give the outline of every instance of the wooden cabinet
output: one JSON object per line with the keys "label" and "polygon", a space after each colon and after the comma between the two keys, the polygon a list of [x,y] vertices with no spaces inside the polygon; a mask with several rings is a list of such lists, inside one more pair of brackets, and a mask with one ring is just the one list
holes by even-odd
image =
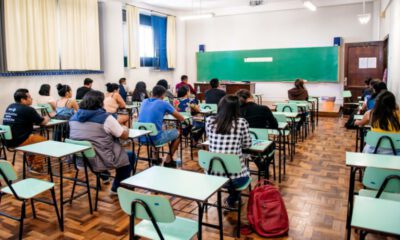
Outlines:
{"label": "wooden cabinet", "polygon": [[[220,88],[224,90],[229,94],[234,94],[238,91],[242,89],[245,89],[249,91],[253,94],[255,93],[255,83],[224,83],[220,82]],[[204,98],[204,93],[209,89],[211,88],[210,84],[208,82],[204,83],[194,83],[195,89],[198,93],[196,95],[199,100],[204,101],[205,97]],[[198,89],[200,89],[200,92],[198,92]]]}

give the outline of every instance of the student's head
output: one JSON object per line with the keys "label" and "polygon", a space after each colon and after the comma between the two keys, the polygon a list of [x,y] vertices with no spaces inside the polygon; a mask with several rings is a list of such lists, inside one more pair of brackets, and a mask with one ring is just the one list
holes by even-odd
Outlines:
{"label": "student's head", "polygon": [[218,88],[219,84],[219,80],[216,78],[214,78],[210,80],[210,84],[211,88]]}
{"label": "student's head", "polygon": [[14,94],[14,99],[16,103],[18,103],[29,106],[30,105],[32,104],[32,98],[28,90],[29,89],[18,89]]}
{"label": "student's head", "polygon": [[163,86],[157,85],[152,89],[152,96],[155,98],[164,99],[166,91],[166,90]]}
{"label": "student's head", "polygon": [[236,94],[238,96],[241,103],[242,104],[244,104],[248,102],[254,101],[252,94],[251,95],[250,91],[243,89],[239,90]]}
{"label": "student's head", "polygon": [[364,82],[366,86],[370,86],[370,84],[372,80],[372,78],[368,77],[370,78],[367,78]]}
{"label": "student's head", "polygon": [[90,88],[92,87],[93,80],[89,78],[85,78],[84,81],[84,86]]}
{"label": "student's head", "polygon": [[135,91],[145,92],[147,91],[146,88],[146,83],[142,81],[141,81],[137,82],[137,83],[135,87]]}
{"label": "student's head", "polygon": [[373,85],[373,90],[374,92],[372,96],[373,100],[375,98],[381,93],[387,90],[387,86],[386,83],[383,82],[379,82]]}
{"label": "student's head", "polygon": [[181,78],[181,82],[187,83],[188,81],[188,76],[186,75],[182,75]]}
{"label": "student's head", "polygon": [[389,131],[389,122],[394,130],[400,131],[400,120],[396,113],[397,107],[396,100],[394,94],[388,91],[384,91],[378,95],[373,109],[371,115],[371,123],[373,127],[378,127],[384,130]]}
{"label": "student's head", "polygon": [[120,78],[119,83],[121,85],[126,85],[126,78]]}
{"label": "student's head", "polygon": [[190,94],[189,88],[187,86],[183,86],[179,88],[177,92],[177,97],[180,98],[184,98],[184,97],[188,98]]}
{"label": "student's head", "polygon": [[305,89],[304,84],[304,80],[300,79],[296,79],[294,83],[295,87],[299,89]]}
{"label": "student's head", "polygon": [[58,94],[61,97],[65,97],[69,98],[72,97],[72,93],[71,89],[69,85],[58,84],[57,86]]}
{"label": "student's head", "polygon": [[[231,130],[240,115],[240,106],[239,97],[234,95],[225,95],[220,101],[218,105],[218,112],[215,118],[216,122],[216,126],[217,128],[216,130],[218,134],[226,134],[230,133]],[[236,127],[238,125],[236,124],[235,124]]]}
{"label": "student's head", "polygon": [[374,85],[379,83],[380,81],[376,79],[372,79],[369,84],[370,88],[373,88]]}
{"label": "student's head", "polygon": [[79,105],[79,108],[85,110],[96,110],[102,108],[103,108],[104,96],[104,95],[102,92],[95,90],[87,92],[82,100]]}
{"label": "student's head", "polygon": [[158,85],[162,86],[166,89],[168,89],[168,82],[164,79],[162,79],[158,81],[157,84]]}
{"label": "student's head", "polygon": [[39,90],[39,95],[44,96],[50,96],[50,90],[51,88],[49,84],[42,84]]}
{"label": "student's head", "polygon": [[119,85],[115,83],[108,83],[106,84],[107,92],[110,93],[120,90],[119,89]]}
{"label": "student's head", "polygon": [[138,81],[133,92],[133,96],[132,97],[133,101],[141,101],[146,98],[148,98],[148,96],[145,82],[140,81],[139,83]]}

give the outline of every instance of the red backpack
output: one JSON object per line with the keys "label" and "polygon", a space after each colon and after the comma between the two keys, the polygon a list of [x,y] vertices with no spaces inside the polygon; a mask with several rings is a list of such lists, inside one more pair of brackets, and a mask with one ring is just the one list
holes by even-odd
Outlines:
{"label": "red backpack", "polygon": [[253,230],[258,234],[263,237],[277,237],[287,235],[289,230],[289,221],[288,216],[283,199],[282,198],[278,189],[267,183],[271,183],[267,180],[263,180],[265,181],[260,181],[250,193],[248,204],[248,211],[247,215],[249,223]]}

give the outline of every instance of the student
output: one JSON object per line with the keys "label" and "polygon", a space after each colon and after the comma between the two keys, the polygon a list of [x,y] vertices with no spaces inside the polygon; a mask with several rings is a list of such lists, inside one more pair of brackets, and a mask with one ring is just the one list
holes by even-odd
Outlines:
{"label": "student", "polygon": [[[33,134],[33,125],[46,125],[50,119],[47,116],[45,117],[40,116],[30,105],[32,104],[32,97],[27,89],[18,89],[14,94],[14,98],[15,102],[8,106],[5,113],[3,117],[3,124],[11,127],[12,140],[6,140],[5,144],[7,147],[14,148],[19,146],[23,146],[44,141],[47,139],[39,135]],[[45,173],[44,162],[44,158],[40,156],[28,155],[27,158],[27,163],[29,168],[31,172],[38,173]]]}
{"label": "student", "polygon": [[289,100],[293,100],[306,101],[308,100],[308,92],[304,86],[304,80],[300,79],[296,79],[294,85],[296,86],[288,91],[288,96]]}
{"label": "student", "polygon": [[141,102],[149,97],[147,92],[146,85],[144,82],[141,81],[137,83],[133,92],[132,99],[132,101]]}
{"label": "student", "polygon": [[[190,99],[190,95],[189,88],[185,86],[183,86],[178,90],[177,94],[178,94],[176,99],[174,99],[173,104],[175,108],[178,112],[186,112],[190,114],[194,114],[194,115],[200,112],[200,108],[198,105],[198,101],[195,99]],[[193,128],[195,129],[183,129],[187,131],[182,133],[186,135],[192,130],[196,133],[192,135],[193,137],[193,145],[195,146],[200,139],[204,133],[205,127],[204,122],[197,121],[193,120]]]}
{"label": "student", "polygon": [[[250,175],[243,156],[242,149],[250,148],[252,141],[249,132],[249,124],[244,118],[240,118],[240,104],[238,96],[227,95],[220,100],[218,107],[218,112],[216,116],[211,116],[206,119],[206,133],[210,141],[209,151],[219,153],[234,154],[240,157],[242,169],[241,173],[233,176],[231,176],[233,183],[228,186],[229,196],[226,201],[226,204],[230,207],[235,207],[236,202],[238,201],[239,195],[235,189],[244,185],[248,180]],[[215,175],[224,175],[221,173],[211,173]]]}
{"label": "student", "polygon": [[120,142],[115,140],[117,137],[123,140],[127,140],[129,136],[129,129],[122,127],[114,117],[103,109],[104,95],[102,92],[93,90],[87,93],[80,104],[80,108],[76,114],[71,119],[69,123],[70,127],[70,138],[76,140],[91,142],[95,150],[96,154],[95,158],[88,159],[95,172],[106,172],[112,169],[116,169],[116,175],[110,192],[112,195],[116,195],[117,189],[120,185],[121,181],[129,177],[134,166],[136,156],[131,152],[126,152]]}
{"label": "student", "polygon": [[68,120],[74,115],[75,111],[77,111],[79,107],[77,103],[73,98],[72,100],[72,91],[70,87],[71,86],[59,84],[57,86],[58,93],[60,97],[61,98],[56,101],[56,113],[54,118],[58,119],[67,120]]}
{"label": "student", "polygon": [[207,90],[205,93],[205,102],[208,104],[218,104],[221,98],[225,96],[226,94],[226,92],[220,89],[219,88],[219,81],[217,78],[213,78],[210,82],[211,89]]}
{"label": "student", "polygon": [[248,121],[250,128],[257,128],[278,129],[278,123],[271,111],[267,106],[260,105],[256,104],[253,97],[251,93],[247,90],[242,89],[235,94],[239,97],[241,104],[240,111],[241,117],[245,118]]}
{"label": "student", "polygon": [[87,92],[91,91],[93,80],[89,78],[86,78],[84,81],[84,86],[77,89],[76,95],[76,99],[80,100],[83,99],[83,98]]}
{"label": "student", "polygon": [[373,91],[371,84],[372,78],[369,78],[364,81],[365,85],[365,87],[362,91],[362,94],[361,99],[365,99],[366,96],[371,95],[372,95]]}
{"label": "student", "polygon": [[120,124],[125,125],[127,124],[129,120],[129,116],[127,115],[117,114],[119,108],[120,109],[125,109],[126,105],[123,99],[119,93],[119,88],[118,84],[114,83],[107,83],[106,85],[107,89],[107,93],[105,94],[104,103],[104,107],[106,111],[106,112],[110,113],[117,119]]}
{"label": "student", "polygon": [[163,130],[162,128],[164,115],[169,114],[173,115],[178,121],[183,121],[184,117],[175,110],[173,106],[169,103],[163,100],[165,97],[166,90],[163,86],[156,85],[152,91],[152,97],[144,100],[141,105],[138,122],[147,123],[151,123],[155,124],[158,132],[158,136],[151,136],[152,140],[155,145],[161,145],[172,141],[171,150],[172,156],[168,155],[164,162],[164,166],[169,167],[176,167],[176,163],[171,158],[174,154],[178,148],[180,141],[179,137],[179,133],[177,129],[173,129]]}
{"label": "student", "polygon": [[387,89],[387,87],[385,83],[383,82],[375,82],[372,87],[373,91],[372,95],[368,96],[366,96],[364,103],[362,107],[363,110],[372,110],[374,107],[377,96],[382,92],[386,91]]}
{"label": "student", "polygon": [[191,94],[196,94],[196,92],[192,86],[188,83],[188,76],[186,75],[182,75],[181,78],[181,82],[176,85],[176,90],[177,92],[179,88],[180,89],[183,86],[188,86]]}
{"label": "student", "polygon": [[[56,108],[56,102],[54,98],[50,96],[50,92],[51,88],[49,84],[42,84],[38,93],[40,94],[36,100],[37,105],[38,104],[49,104],[53,110],[54,112]],[[53,112],[49,114],[56,114]]]}
{"label": "student", "polygon": [[126,102],[127,99],[127,95],[129,94],[129,87],[128,87],[126,82],[126,78],[121,78],[119,81],[119,93],[123,100],[124,101]]}
{"label": "student", "polygon": [[166,89],[167,89],[166,93],[166,97],[168,97],[169,101],[172,102],[172,101],[175,97],[173,93],[171,93],[168,89],[168,82],[164,79],[162,79],[158,81],[157,84],[158,85],[162,86]]}
{"label": "student", "polygon": [[[373,109],[365,113],[363,119],[355,122],[355,124],[359,126],[363,126],[369,124],[371,125],[371,131],[375,132],[390,133],[400,133],[400,112],[398,108],[394,94],[388,91],[385,91],[378,95]],[[384,154],[392,154],[392,149],[379,149],[377,153]],[[369,153],[373,153],[375,149],[368,145],[366,145],[363,152]],[[400,149],[397,149],[398,154],[400,154]]]}

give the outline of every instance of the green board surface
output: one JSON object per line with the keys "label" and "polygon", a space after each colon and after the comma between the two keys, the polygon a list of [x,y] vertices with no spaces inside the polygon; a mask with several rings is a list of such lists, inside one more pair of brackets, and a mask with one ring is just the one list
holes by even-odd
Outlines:
{"label": "green board surface", "polygon": [[[221,80],[232,81],[272,82],[286,82],[293,81],[297,78],[301,78],[311,82],[338,82],[338,73],[339,47],[313,47],[311,48],[297,48],[275,49],[250,50],[230,51],[217,51],[213,52],[197,53],[197,81],[208,81],[215,77]],[[267,58],[273,58],[272,62],[245,62],[244,58]]]}

